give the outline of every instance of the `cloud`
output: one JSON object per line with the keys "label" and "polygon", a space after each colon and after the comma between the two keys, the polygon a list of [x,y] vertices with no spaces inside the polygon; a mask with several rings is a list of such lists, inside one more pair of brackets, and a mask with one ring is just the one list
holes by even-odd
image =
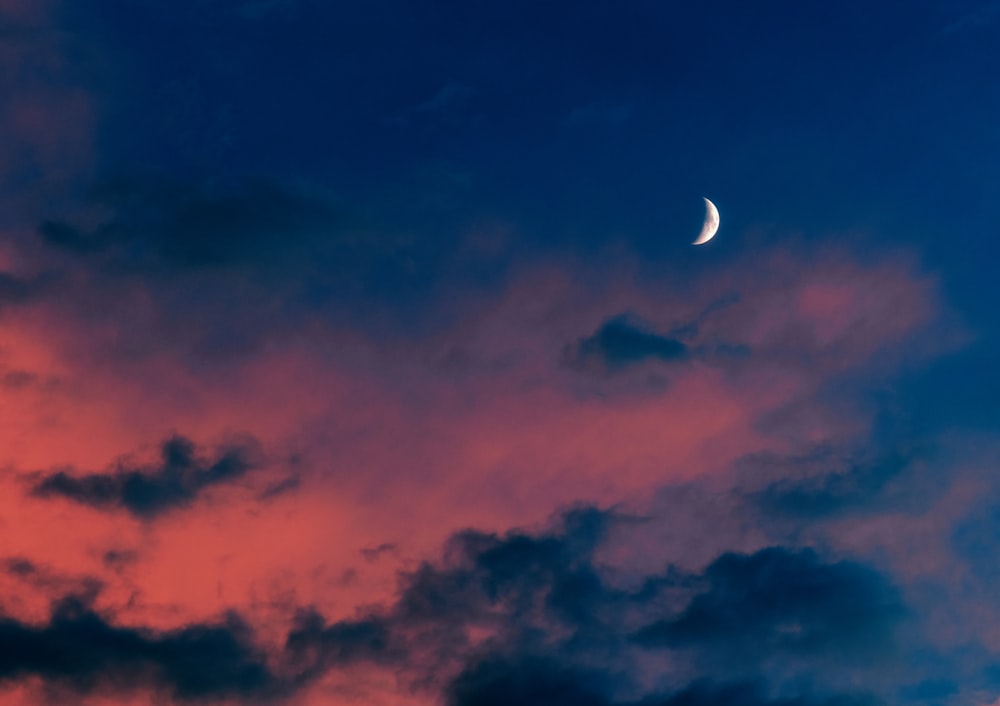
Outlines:
{"label": "cloud", "polygon": [[524,659],[488,659],[469,666],[448,686],[446,703],[450,706],[505,706],[510,703],[527,706],[610,706],[608,675],[599,672],[576,669],[552,660],[528,658]]}
{"label": "cloud", "polygon": [[103,582],[90,575],[76,576],[66,575],[56,571],[49,567],[40,565],[25,557],[11,557],[0,563],[0,569],[29,589],[34,596],[43,596],[49,599],[70,595],[89,601],[98,595],[104,588]]}
{"label": "cloud", "polygon": [[0,618],[0,681],[38,676],[79,693],[149,687],[168,690],[177,698],[187,700],[233,696],[268,696],[280,692],[283,684],[270,670],[262,654],[252,646],[252,632],[237,616],[230,616],[218,623],[194,624],[173,630],[159,632],[146,629],[114,626],[79,599],[70,597],[56,603],[47,622],[39,625],[27,624],[12,618]]}
{"label": "cloud", "polygon": [[0,379],[0,384],[7,390],[13,391],[27,388],[38,381],[38,376],[28,371],[20,370],[14,370],[4,373]]}
{"label": "cloud", "polygon": [[236,480],[245,475],[254,465],[252,461],[253,449],[245,445],[223,450],[215,461],[202,460],[196,455],[194,443],[183,437],[174,436],[161,445],[161,462],[155,467],[132,467],[125,465],[105,473],[93,473],[80,476],[61,471],[47,475],[33,485],[32,494],[45,499],[60,497],[101,510],[123,510],[141,519],[152,519],[164,513],[190,505],[202,491],[212,486]]}
{"label": "cloud", "polygon": [[715,560],[703,574],[708,588],[694,597],[681,613],[648,626],[637,633],[637,639],[646,646],[710,647],[713,655],[730,655],[742,662],[770,654],[809,655],[834,654],[847,660],[868,660],[891,651],[893,629],[906,614],[900,595],[881,575],[865,565],[848,561],[825,563],[811,549],[795,550],[774,546],[749,555],[727,553]]}
{"label": "cloud", "polygon": [[107,267],[128,272],[213,268],[252,263],[262,266],[277,266],[283,253],[299,251],[305,241],[316,243],[345,226],[345,216],[328,198],[302,192],[268,181],[248,181],[225,187],[203,187],[161,178],[132,176],[106,179],[91,189],[91,207],[113,215],[90,229],[65,221],[44,221],[37,230],[42,242],[52,247],[78,256],[101,255]]}
{"label": "cloud", "polygon": [[[915,452],[889,448],[876,455],[860,454],[845,458],[828,448],[818,450],[816,454],[784,460],[768,457],[748,461],[746,470],[766,464],[783,464],[789,474],[771,482],[761,489],[749,492],[748,497],[766,516],[777,517],[821,519],[872,508],[884,502],[891,483],[912,469],[915,459]],[[795,476],[791,473],[811,466],[821,466],[822,470],[812,474]]]}
{"label": "cloud", "polygon": [[615,675],[595,669],[572,668],[553,660],[528,658],[524,659],[490,659],[473,664],[448,686],[446,701],[447,706],[506,706],[511,703],[526,706],[876,706],[881,703],[875,696],[862,694],[821,694],[805,693],[793,696],[771,697],[766,686],[760,681],[718,683],[708,679],[698,680],[671,693],[648,695],[636,700],[614,697]]}
{"label": "cloud", "polygon": [[643,700],[640,706],[878,706],[884,702],[873,695],[844,693],[836,694],[822,694],[806,693],[793,696],[768,696],[763,685],[758,681],[717,684],[707,680],[701,680],[678,692],[662,699],[656,698]]}
{"label": "cloud", "polygon": [[604,587],[589,560],[611,516],[589,507],[569,512],[560,520],[566,533],[535,536],[517,531],[505,536],[469,530],[457,533],[449,540],[443,564],[426,562],[402,577],[398,596],[392,604],[348,619],[328,623],[317,611],[301,611],[285,646],[305,674],[316,674],[360,662],[388,666],[410,676],[417,683],[441,683],[443,674],[454,673],[466,660],[471,644],[468,630],[480,629],[493,633],[505,644],[517,644],[525,635],[554,619],[571,631],[584,632],[596,628],[605,607]]}
{"label": "cloud", "polygon": [[328,625],[320,614],[310,610],[303,610],[297,615],[295,624],[286,641],[285,647],[299,674],[300,681],[319,676],[332,669],[364,662],[395,665],[406,661],[406,653],[399,644],[399,636],[394,635],[385,620],[377,616],[367,616],[358,620],[343,620]]}
{"label": "cloud", "polygon": [[[904,607],[920,590],[887,576],[886,537],[913,540],[892,525],[896,487],[913,471],[906,453],[832,459],[828,468],[803,469],[802,449],[868,427],[871,393],[891,386],[902,365],[940,352],[926,326],[940,318],[937,282],[905,257],[876,255],[886,238],[866,238],[857,252],[819,251],[811,235],[803,254],[774,236],[690,269],[687,256],[620,262],[594,247],[633,239],[662,254],[665,241],[614,224],[613,210],[636,195],[622,188],[589,215],[562,208],[565,194],[606,183],[606,170],[584,163],[563,120],[614,129],[650,105],[620,78],[670,51],[659,13],[551,6],[525,24],[522,3],[488,19],[458,10],[446,21],[369,7],[273,0],[134,4],[126,14],[69,9],[66,20],[91,34],[77,43],[40,0],[1,0],[0,7],[29,7],[0,32],[0,116],[9,128],[0,140],[0,177],[16,191],[48,180],[81,182],[98,132],[105,166],[121,157],[180,175],[211,165],[209,181],[131,176],[95,184],[89,199],[43,199],[0,246],[0,444],[3,466],[38,469],[29,503],[14,486],[3,491],[4,575],[0,651],[12,681],[64,683],[83,691],[116,681],[152,684],[185,698],[267,695],[293,684],[372,671],[435,689],[431,698],[461,706],[505,701],[631,706],[826,706],[865,703],[865,696],[832,696],[846,687],[894,695],[875,675],[840,672],[838,663],[898,648]],[[167,429],[198,429],[198,439],[245,428],[271,448],[303,454],[293,476],[265,477],[251,449],[200,450],[185,439],[168,440],[160,460],[103,466],[104,460]],[[537,145],[554,171],[569,160],[600,181],[579,181],[580,168],[540,194],[516,180],[513,145]],[[644,511],[663,486],[694,479],[698,490],[640,521],[585,507],[538,528],[552,508],[583,499]],[[42,620],[17,597],[72,591],[87,570],[99,571],[108,611],[64,603]],[[789,463],[743,495],[718,488],[733,460],[764,450]],[[1000,522],[991,513],[954,537],[983,563],[954,579],[983,582]],[[348,209],[332,194],[284,179],[231,181],[233,172],[304,167],[360,200]],[[100,66],[111,122],[96,132],[87,75],[101,46],[111,51]],[[505,231],[504,247],[461,256],[464,230]],[[322,45],[364,58],[352,65],[300,60]],[[465,66],[452,41],[429,42],[410,20],[481,54],[481,66]],[[252,471],[260,482],[236,501],[209,507],[205,495],[237,489]],[[970,643],[987,638],[996,616],[952,628]],[[292,52],[245,52],[252,36],[294,44]],[[405,104],[408,130],[369,129]],[[185,30],[185,60],[164,62],[162,49],[176,43],[174,27]],[[470,363],[444,371],[427,362],[454,348]],[[545,91],[552,70],[585,79]],[[741,296],[700,320],[697,313],[734,290]],[[248,624],[277,639],[256,648]],[[239,608],[241,618],[208,620],[226,607]],[[530,112],[512,111],[511,96],[534,103]],[[614,162],[639,157],[606,144]],[[374,23],[386,29],[373,45],[364,35]],[[135,26],[164,28],[132,42]],[[420,563],[447,536],[443,557]],[[321,85],[330,101],[294,87]],[[511,73],[506,57],[538,70]],[[904,664],[897,683],[920,684]],[[918,694],[945,699],[926,683]],[[663,371],[671,386],[648,383]],[[531,43],[536,31],[558,42]],[[957,594],[941,592],[945,612]],[[261,106],[269,87],[281,95]]]}
{"label": "cloud", "polygon": [[[75,693],[133,690],[167,691],[180,700],[239,698],[260,701],[285,699],[331,679],[354,679],[369,669],[392,673],[406,688],[453,706],[555,705],[630,706],[875,706],[878,685],[856,680],[848,689],[829,667],[877,658],[891,648],[891,635],[904,616],[900,596],[876,570],[855,561],[826,561],[812,549],[773,547],[749,554],[722,554],[701,571],[687,572],[669,566],[624,580],[606,562],[609,537],[644,530],[651,518],[637,518],[591,507],[579,507],[561,514],[547,529],[501,533],[459,531],[448,542],[441,557],[402,574],[394,601],[360,610],[350,617],[330,621],[313,607],[298,607],[284,639],[259,646],[246,618],[230,610],[225,617],[154,629],[133,621],[125,628],[91,608],[96,592],[85,598],[71,594],[55,601],[44,622],[7,617],[0,620],[0,677],[12,682],[34,675]],[[8,563],[8,571],[30,579],[40,571],[28,561]],[[694,651],[701,657],[693,662],[684,657]],[[738,671],[725,666],[735,658]],[[812,660],[787,659],[805,654]]]}
{"label": "cloud", "polygon": [[383,543],[373,547],[366,547],[360,550],[363,557],[370,562],[376,561],[385,554],[394,554],[398,547],[392,543]]}
{"label": "cloud", "polygon": [[609,319],[594,333],[565,348],[563,352],[563,359],[568,366],[579,369],[616,372],[632,365],[652,360],[672,362],[688,359],[690,352],[687,345],[678,339],[658,334],[642,327],[626,313]]}
{"label": "cloud", "polygon": [[[89,335],[129,336],[131,319],[113,317],[114,326],[65,337],[68,365],[36,364],[33,347],[7,365],[76,383],[69,392],[89,406],[39,406],[39,416],[59,411],[59,425],[38,426],[28,449],[50,449],[31,468],[68,468],[49,496],[108,511],[101,516],[60,503],[20,503],[32,521],[55,528],[41,541],[20,532],[7,552],[78,572],[111,549],[133,550],[128,562],[98,566],[118,602],[130,601],[128,624],[182,627],[155,606],[167,604],[204,616],[238,605],[247,621],[279,635],[271,656],[310,683],[354,679],[358,673],[401,676],[403,690],[415,684],[445,695],[457,676],[519,669],[580,677],[591,698],[633,704],[719,698],[729,679],[760,678],[759,702],[812,698],[789,681],[814,682],[819,695],[845,687],[834,667],[851,644],[798,604],[750,624],[762,645],[738,670],[716,671],[741,655],[736,639],[673,639],[647,646],[630,639],[647,628],[690,621],[700,595],[726,606],[764,605],[752,588],[762,572],[736,571],[729,581],[749,594],[741,605],[735,588],[723,599],[707,566],[757,564],[770,546],[791,575],[839,577],[838,561],[879,562],[857,541],[852,555],[813,526],[798,533],[758,521],[769,502],[800,526],[860,506],[869,490],[888,487],[863,474],[833,479],[850,467],[803,460],[812,430],[780,438],[758,433],[764,416],[802,398],[831,417],[812,427],[834,443],[870,423],[868,409],[855,416],[816,402],[822,389],[868,375],[871,352],[894,351],[922,320],[855,338],[867,299],[798,294],[815,280],[816,263],[789,270],[770,292],[748,267],[693,292],[647,289],[640,282],[609,274],[603,283],[573,269],[548,268],[526,286],[515,280],[501,300],[471,304],[458,325],[407,340],[374,341],[347,329],[307,338],[284,340],[210,377],[175,360],[171,328],[155,330],[156,358],[121,366],[75,367]],[[189,483],[165,483],[165,463],[126,463],[98,472],[109,448],[129,448],[167,424],[212,436],[233,427],[251,429],[267,446],[303,459],[294,476],[260,478],[265,502],[202,508],[197,500],[216,483],[233,482],[240,474],[207,474],[225,453],[194,453]],[[191,282],[206,284],[207,299],[219,301],[227,272],[268,264],[238,255],[213,264],[165,265],[133,302],[174,312],[185,321],[201,316],[192,296],[169,297],[163,283],[177,275],[178,294]],[[661,488],[686,480],[698,486],[697,502],[678,494],[635,532],[613,513],[580,509],[539,530],[535,524],[557,505],[584,499],[646,510]],[[567,340],[595,371],[667,369],[672,386],[646,394],[617,394],[628,374],[597,380],[558,369],[558,353]],[[742,495],[718,488],[730,463],[758,449],[787,460]],[[137,237],[83,252],[48,243],[45,253],[96,273],[144,241]],[[460,374],[429,367],[428,362],[458,340],[474,362]],[[895,277],[903,302],[933,298],[926,282],[906,271]],[[136,475],[167,501],[139,506],[126,496],[124,478]],[[748,341],[754,355],[718,361],[705,353],[726,340]],[[857,279],[875,279],[867,263],[825,277],[850,290]],[[181,521],[136,526],[127,516],[150,517],[194,505]],[[701,320],[697,313],[735,287],[742,297]],[[616,394],[582,399],[576,389],[588,383],[613,388]],[[396,552],[367,562],[360,550],[394,543]],[[888,693],[877,677],[852,673],[860,687]],[[805,637],[821,644],[812,651],[791,641],[800,619]],[[816,609],[838,619],[842,608],[821,594]],[[443,558],[413,565],[450,535]],[[856,457],[860,469],[884,461],[875,453]],[[180,572],[199,577],[180,586],[165,578]],[[348,566],[357,573],[352,587],[337,583]],[[807,544],[819,547],[810,563],[797,555]],[[286,634],[291,608],[302,605],[299,618]],[[889,455],[877,477],[892,480]],[[796,516],[801,494],[815,503]],[[405,570],[394,597],[392,571]],[[51,324],[44,332],[59,336],[68,329]],[[878,624],[892,634],[902,621]],[[91,437],[105,427],[119,436]],[[58,474],[35,477],[36,487]],[[843,314],[832,324],[824,311]],[[891,638],[872,645],[891,649]]]}
{"label": "cloud", "polygon": [[257,498],[261,501],[269,501],[284,495],[297,491],[300,487],[302,483],[302,479],[300,475],[290,475],[282,480],[272,483],[258,494]]}
{"label": "cloud", "polygon": [[[585,506],[565,513],[551,529],[535,533],[515,531],[502,535],[467,530],[453,535],[440,563],[427,562],[402,577],[399,594],[391,605],[329,624],[315,611],[302,611],[286,645],[293,659],[310,679],[326,671],[365,663],[391,669],[417,687],[439,689],[450,706],[518,704],[591,704],[595,706],[717,704],[790,706],[876,704],[877,700],[860,692],[839,695],[837,682],[824,683],[827,667],[836,664],[868,666],[892,655],[894,634],[906,613],[899,592],[877,571],[856,561],[825,561],[812,549],[775,546],[749,554],[725,553],[701,572],[687,573],[667,565],[661,572],[634,577],[627,586],[613,585],[598,556],[610,533],[646,522]],[[746,683],[717,683],[717,670],[737,663]],[[795,684],[814,684],[772,697],[768,683],[785,683],[791,674]],[[637,666],[652,658],[660,678],[647,684]],[[682,658],[694,650],[700,658],[691,664]]]}
{"label": "cloud", "polygon": [[315,185],[271,179],[234,178],[210,183],[130,173],[95,181],[72,213],[40,219],[31,234],[11,244],[13,265],[7,273],[0,262],[0,305],[30,306],[42,335],[75,338],[99,360],[130,361],[172,353],[190,365],[203,367],[252,355],[269,341],[332,339],[334,323],[357,331],[385,325],[385,315],[418,312],[418,294],[427,295],[429,276],[447,266],[440,238],[415,239],[384,224],[362,204],[346,205],[327,189]]}
{"label": "cloud", "polygon": [[615,519],[615,515],[588,506],[566,512],[561,518],[560,531],[535,536],[516,531],[504,536],[470,530],[457,533],[449,540],[446,565],[438,566],[427,563],[406,577],[401,597],[396,606],[396,617],[406,622],[439,622],[443,624],[479,620],[490,615],[495,606],[501,606],[517,624],[538,618],[537,609],[577,629],[598,620],[601,604],[608,601],[608,588],[604,586],[592,563],[592,555]]}
{"label": "cloud", "polygon": [[722,340],[714,340],[707,344],[694,345],[690,342],[715,313],[740,303],[740,297],[731,293],[713,300],[691,319],[671,327],[668,333],[663,334],[630,313],[623,313],[607,318],[594,333],[563,347],[561,358],[562,363],[574,369],[608,373],[615,373],[649,361],[673,363],[696,359],[732,359],[745,358],[749,353],[749,347],[743,344],[736,344]]}

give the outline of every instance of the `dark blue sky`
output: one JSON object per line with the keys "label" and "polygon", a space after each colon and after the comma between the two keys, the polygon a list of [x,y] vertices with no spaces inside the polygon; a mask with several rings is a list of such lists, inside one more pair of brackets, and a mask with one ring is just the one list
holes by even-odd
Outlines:
{"label": "dark blue sky", "polygon": [[741,236],[750,230],[795,231],[814,241],[855,233],[861,250],[910,245],[940,273],[950,299],[982,337],[981,350],[966,350],[959,370],[945,363],[947,381],[918,382],[912,403],[927,408],[935,396],[995,422],[992,358],[1000,351],[994,304],[1000,296],[995,270],[1000,172],[1000,95],[995,48],[1000,12],[985,3],[771,2],[758,3],[582,2],[435,3],[241,2],[101,2],[70,18],[101,38],[99,86],[109,97],[101,134],[101,167],[108,172],[154,170],[203,184],[254,177],[307,181],[331,189],[366,221],[422,239],[432,261],[483,220],[514,223],[523,248],[592,251],[620,241],[657,264],[687,263],[689,234],[697,227],[701,195],[709,195],[723,210],[728,243],[720,258],[757,245]]}
{"label": "dark blue sky", "polygon": [[302,2],[102,2],[74,19],[102,38],[100,85],[110,96],[100,142],[105,170],[153,168],[201,181],[258,176],[314,180],[348,199],[395,216],[432,237],[441,237],[489,215],[517,222],[529,242],[587,247],[622,238],[650,256],[675,255],[672,240],[685,241],[702,193],[721,204],[730,234],[758,226],[799,230],[812,239],[837,231],[870,229],[872,241],[917,244],[926,257],[949,272],[948,285],[965,307],[986,318],[993,249],[990,225],[996,218],[997,104],[994,12],[980,3],[913,2],[904,9],[888,3],[595,3],[514,2],[501,4],[372,2],[357,4]]}

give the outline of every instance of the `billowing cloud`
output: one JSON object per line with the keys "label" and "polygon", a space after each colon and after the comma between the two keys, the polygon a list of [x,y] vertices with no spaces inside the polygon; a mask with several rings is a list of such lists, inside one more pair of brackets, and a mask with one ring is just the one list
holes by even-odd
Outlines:
{"label": "billowing cloud", "polygon": [[903,617],[904,610],[900,595],[876,572],[865,566],[850,562],[822,563],[812,550],[790,551],[784,548],[767,548],[749,556],[730,554],[721,556],[705,569],[706,590],[697,594],[680,614],[643,628],[636,637],[645,645],[681,646],[713,644],[713,659],[728,653],[744,664],[770,652],[800,655],[839,653],[844,658],[869,660],[892,649],[890,638],[895,624]]}
{"label": "billowing cloud", "polygon": [[[286,646],[300,659],[310,656],[309,674],[342,669],[366,662],[393,670],[421,688],[439,689],[449,705],[582,703],[599,705],[658,704],[876,704],[880,682],[872,680],[867,690],[846,689],[837,679],[825,683],[825,668],[836,664],[868,667],[895,661],[893,636],[907,615],[900,594],[878,571],[856,562],[822,560],[813,550],[774,546],[749,554],[723,554],[702,571],[690,573],[668,566],[659,573],[632,578],[629,586],[613,585],[610,569],[597,559],[610,531],[635,529],[637,520],[589,508],[566,513],[552,530],[540,533],[512,532],[502,535],[468,531],[453,536],[440,563],[427,563],[403,576],[397,600],[380,610],[329,624],[317,614],[301,614]],[[638,667],[652,658],[659,675],[650,682]],[[744,682],[728,683],[719,675],[732,671],[734,664]],[[684,657],[693,649],[701,656],[691,664]],[[796,682],[813,684],[810,689],[791,688]]]}
{"label": "billowing cloud", "polygon": [[82,695],[94,691],[116,692],[125,687],[162,689],[182,700],[198,700],[231,696],[267,697],[279,691],[280,681],[269,669],[262,654],[252,646],[250,629],[234,616],[215,624],[194,625],[163,632],[114,625],[78,599],[66,598],[54,605],[49,621],[41,625],[27,624],[11,618],[0,618],[0,682],[36,675]]}
{"label": "billowing cloud", "polygon": [[[440,560],[426,563],[402,576],[395,601],[347,619],[329,621],[313,609],[298,607],[286,637],[268,646],[238,613],[167,629],[121,624],[94,608],[95,592],[85,598],[72,594],[57,597],[44,621],[30,622],[8,617],[0,621],[0,680],[13,681],[36,675],[75,695],[114,694],[138,690],[168,693],[181,702],[237,697],[257,702],[280,702],[336,675],[374,668],[394,674],[418,695],[451,705],[580,703],[607,706],[714,704],[774,706],[877,704],[876,694],[825,684],[821,662],[813,662],[792,681],[776,689],[786,675],[767,664],[765,657],[799,651],[835,660],[859,660],[859,644],[868,660],[886,645],[866,638],[889,630],[901,619],[899,598],[876,571],[856,563],[823,561],[812,551],[774,547],[749,555],[724,554],[701,572],[689,575],[667,566],[662,573],[642,577],[629,587],[611,585],[609,569],[598,558],[600,549],[615,528],[636,529],[635,519],[581,507],[562,515],[550,529],[539,532],[514,531],[501,535],[468,530],[453,536]],[[644,661],[695,646],[707,657],[693,672],[672,657],[658,662],[659,677],[650,682],[639,667]],[[721,678],[716,666],[735,648],[757,668],[741,681]],[[33,573],[38,570],[16,561],[11,571]]]}

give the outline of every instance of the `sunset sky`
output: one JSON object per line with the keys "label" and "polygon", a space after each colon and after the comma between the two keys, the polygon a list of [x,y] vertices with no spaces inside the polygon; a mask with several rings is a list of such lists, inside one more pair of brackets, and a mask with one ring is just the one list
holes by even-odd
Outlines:
{"label": "sunset sky", "polygon": [[[0,0],[0,706],[1000,706],[1000,237],[1000,1],[986,0],[888,2],[435,0]],[[718,236],[695,248],[706,197],[722,212]]]}

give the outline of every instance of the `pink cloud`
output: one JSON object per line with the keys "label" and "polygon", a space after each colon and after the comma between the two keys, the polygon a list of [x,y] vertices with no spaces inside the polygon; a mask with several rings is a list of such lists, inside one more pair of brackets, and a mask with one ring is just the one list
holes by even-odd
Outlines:
{"label": "pink cloud", "polygon": [[[496,530],[540,523],[559,507],[582,501],[642,512],[662,486],[719,476],[748,453],[789,453],[824,437],[852,435],[869,423],[865,410],[815,404],[817,392],[835,377],[890,372],[880,357],[902,360],[926,355],[911,344],[940,314],[935,282],[904,261],[861,262],[847,253],[786,254],[777,248],[753,267],[741,262],[684,287],[625,276],[628,266],[597,274],[578,265],[550,265],[516,274],[499,298],[471,305],[454,327],[422,339],[378,343],[349,331],[316,328],[314,337],[277,341],[230,366],[185,366],[172,354],[102,359],[87,352],[95,340],[107,351],[107,332],[93,333],[47,302],[3,321],[5,369],[30,371],[36,381],[0,398],[0,443],[9,471],[0,516],[13,531],[0,536],[0,556],[23,556],[61,573],[99,575],[107,585],[97,601],[127,624],[166,628],[237,607],[255,620],[266,639],[280,642],[295,606],[312,604],[332,618],[352,616],[359,606],[390,599],[399,569],[436,552],[450,533],[467,526]],[[265,469],[200,496],[192,506],[149,524],[61,501],[25,499],[21,472],[72,466],[78,472],[101,470],[126,453],[147,458],[166,435],[177,432],[209,446],[241,432],[258,438],[269,458]],[[561,348],[628,310],[662,333],[698,319],[686,343],[697,355],[679,362],[645,362],[603,378],[564,367]],[[300,484],[267,501],[258,499],[267,488],[293,474],[301,475]],[[372,562],[362,550],[389,543],[395,551]],[[109,549],[135,558],[112,568],[103,561]],[[721,344],[748,347],[745,356],[715,354]],[[43,611],[45,602],[8,608],[31,616]],[[740,299],[711,308],[735,291]]]}

